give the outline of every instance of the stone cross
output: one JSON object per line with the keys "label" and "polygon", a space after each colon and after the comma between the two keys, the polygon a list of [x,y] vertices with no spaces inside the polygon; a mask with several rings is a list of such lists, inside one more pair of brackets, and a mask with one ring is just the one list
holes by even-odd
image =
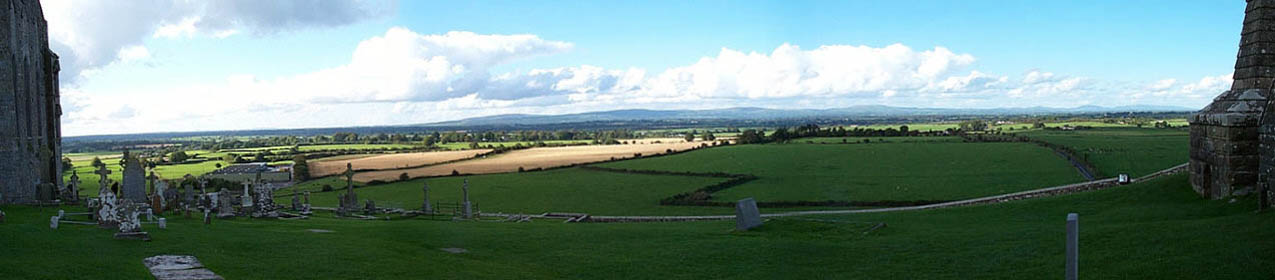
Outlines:
{"label": "stone cross", "polygon": [[429,197],[429,189],[428,182],[424,182],[422,190],[424,195],[424,200],[422,206],[422,211],[426,213],[427,214],[432,214],[433,210],[432,211],[431,203]]}
{"label": "stone cross", "polygon": [[100,176],[99,187],[99,195],[107,190],[110,181],[108,177],[112,172],[104,166],[101,166],[98,170],[94,172]]}
{"label": "stone cross", "polygon": [[242,198],[241,207],[247,208],[253,206],[253,201],[250,193],[249,186],[251,186],[251,183],[245,182],[243,184],[243,193]]}
{"label": "stone cross", "polygon": [[291,210],[296,211],[300,209],[300,201],[299,197],[294,188],[292,195],[292,199]]}
{"label": "stone cross", "polygon": [[74,169],[73,173],[66,187],[66,191],[65,195],[74,200],[78,198],[78,190],[81,183],[80,179],[77,173]]}
{"label": "stone cross", "polygon": [[347,170],[342,174],[346,177],[347,183],[347,189],[350,192],[354,191],[353,190],[353,183],[352,179],[355,173],[352,169],[352,165],[351,163],[347,163]]}

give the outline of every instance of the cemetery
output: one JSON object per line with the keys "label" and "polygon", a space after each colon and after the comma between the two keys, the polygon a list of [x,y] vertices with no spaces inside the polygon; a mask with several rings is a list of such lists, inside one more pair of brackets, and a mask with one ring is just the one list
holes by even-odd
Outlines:
{"label": "cemetery", "polygon": [[[1038,278],[1260,279],[1275,276],[1275,222],[1268,208],[1275,205],[1275,101],[1270,101],[1275,55],[1264,50],[1275,41],[1275,1],[1248,0],[1232,86],[1202,110],[1179,119],[1155,119],[1155,127],[1111,118],[1082,119],[1056,115],[1027,127],[1020,118],[997,115],[898,125],[843,123],[747,128],[659,124],[640,131],[575,130],[449,131],[446,136],[462,140],[435,145],[439,133],[360,138],[349,131],[327,135],[228,135],[115,140],[109,135],[95,143],[63,142],[60,125],[59,58],[51,49],[39,1],[14,0],[2,2],[0,66],[17,66],[0,68],[0,108],[11,111],[0,118],[0,279],[592,279],[937,279]],[[423,137],[431,143],[372,143],[377,138]],[[513,141],[513,135],[563,138],[549,141]],[[64,143],[105,150],[63,152]],[[731,133],[716,138],[708,129]]]}

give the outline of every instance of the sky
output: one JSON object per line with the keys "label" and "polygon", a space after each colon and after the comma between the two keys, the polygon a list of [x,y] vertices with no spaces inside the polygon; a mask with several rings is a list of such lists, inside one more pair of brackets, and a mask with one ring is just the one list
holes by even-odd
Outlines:
{"label": "sky", "polygon": [[1244,7],[1244,1],[531,1],[450,1],[244,0],[198,1],[144,0],[42,0],[52,49],[61,56],[63,131],[65,136],[159,132],[328,127],[416,124],[501,114],[557,114],[620,109],[831,108],[859,105],[960,108],[1162,105],[1200,108],[1230,86]]}

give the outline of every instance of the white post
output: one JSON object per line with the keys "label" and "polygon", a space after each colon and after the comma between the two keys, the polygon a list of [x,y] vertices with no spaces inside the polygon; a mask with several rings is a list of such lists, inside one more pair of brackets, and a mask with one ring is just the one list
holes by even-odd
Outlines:
{"label": "white post", "polygon": [[161,229],[166,229],[166,218],[159,218],[158,221],[158,227]]}
{"label": "white post", "polygon": [[1078,225],[1078,214],[1074,213],[1067,214],[1066,231],[1066,264],[1065,279],[1070,280],[1074,280],[1078,279]]}

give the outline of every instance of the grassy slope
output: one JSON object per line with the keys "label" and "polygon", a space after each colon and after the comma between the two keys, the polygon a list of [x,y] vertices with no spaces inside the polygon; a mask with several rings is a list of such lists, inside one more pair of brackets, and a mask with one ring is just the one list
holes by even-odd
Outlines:
{"label": "grassy slope", "polygon": [[[356,189],[360,200],[373,199],[378,206],[414,209],[419,209],[423,199],[421,188],[424,181],[429,181],[431,201],[453,203],[462,201],[461,187],[463,179],[470,179],[470,198],[485,212],[524,213],[537,214],[547,212],[581,212],[596,215],[658,215],[691,214],[733,214],[733,208],[658,206],[660,199],[726,180],[720,178],[627,174],[584,170],[572,168],[537,172],[464,176],[413,180]],[[335,207],[337,203],[336,195],[341,192],[312,193],[312,203],[317,206]],[[344,180],[333,177],[314,181],[298,186],[304,190],[314,190],[323,184],[329,184],[338,190],[345,186]]]}
{"label": "grassy slope", "polygon": [[1166,129],[1109,128],[1101,129],[1070,131],[1032,131],[1022,135],[1073,148],[1107,176],[1114,176],[1120,173],[1128,173],[1133,176],[1140,176],[1187,162],[1189,147],[1189,132],[1183,129]]}
{"label": "grassy slope", "polygon": [[[294,221],[219,220],[207,227],[193,219],[173,218],[165,231],[148,226],[156,241],[147,243],[111,240],[109,231],[83,226],[68,226],[54,231],[46,225],[54,210],[7,206],[8,221],[0,225],[0,248],[6,248],[0,263],[9,279],[64,278],[135,279],[148,277],[140,259],[157,254],[192,254],[216,272],[230,279],[395,278],[413,279],[430,278],[472,279],[479,278],[631,278],[684,279],[729,278],[767,279],[852,278],[937,279],[1037,279],[1058,277],[1063,272],[1063,216],[1069,212],[1081,213],[1081,276],[1102,278],[1237,279],[1265,278],[1275,274],[1274,220],[1271,213],[1253,214],[1251,199],[1236,203],[1201,200],[1191,191],[1183,174],[1147,183],[1097,192],[995,205],[929,211],[771,219],[758,231],[731,233],[732,221],[678,223],[602,224],[564,224],[550,220],[530,223],[462,222],[411,220],[389,221],[340,221],[324,217]],[[889,226],[866,235],[861,232],[879,221]],[[468,248],[467,254],[448,254],[438,248]],[[311,233],[306,229],[327,229],[334,233]]]}
{"label": "grassy slope", "polygon": [[946,200],[977,197],[1077,182],[1083,180],[1070,165],[1047,149],[1025,143],[889,143],[884,144],[826,145],[795,144],[730,146],[656,158],[601,164],[606,167],[649,170],[745,173],[759,176],[758,180],[716,193],[713,198],[725,202],[753,196],[761,201],[796,200],[850,200],[865,201],[888,200]]}

